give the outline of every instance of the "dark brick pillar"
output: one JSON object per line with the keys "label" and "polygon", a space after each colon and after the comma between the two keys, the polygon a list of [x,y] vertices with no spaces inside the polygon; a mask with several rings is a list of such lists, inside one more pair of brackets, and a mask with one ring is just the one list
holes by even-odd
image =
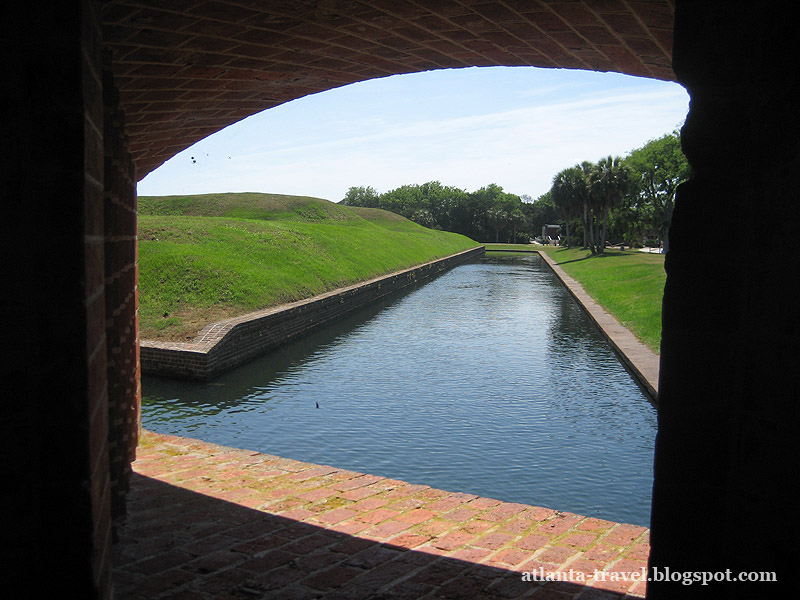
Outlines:
{"label": "dark brick pillar", "polygon": [[103,183],[103,118],[99,10],[97,2],[70,0],[46,4],[16,3],[6,6],[0,24],[0,45],[3,54],[0,111],[3,217],[3,280],[7,287],[2,296],[4,321],[3,342],[7,350],[3,358],[2,446],[5,506],[3,531],[5,587],[25,595],[53,595],[80,598],[111,598],[111,528],[108,466]]}
{"label": "dark brick pillar", "polygon": [[119,109],[119,96],[110,69],[110,56],[107,55],[103,75],[104,117],[104,147],[105,296],[109,409],[109,448],[112,519],[121,516],[125,513],[125,495],[128,490],[131,471],[130,463],[134,460],[139,431],[140,400],[139,371],[137,246],[136,187],[135,172],[124,132],[124,116]]}
{"label": "dark brick pillar", "polygon": [[780,583],[788,584],[797,557],[798,515],[792,481],[797,475],[798,451],[794,441],[798,428],[800,388],[800,333],[797,298],[793,290],[800,278],[800,197],[800,113],[797,109],[800,81],[794,49],[796,22],[772,3],[677,2],[674,55],[674,71],[691,96],[690,112],[682,135],[683,148],[693,169],[692,178],[679,189],[666,264],[658,435],[656,444],[651,567],[676,571],[777,571],[779,584],[693,585],[650,583],[648,599],[723,596],[727,598],[780,598]]}

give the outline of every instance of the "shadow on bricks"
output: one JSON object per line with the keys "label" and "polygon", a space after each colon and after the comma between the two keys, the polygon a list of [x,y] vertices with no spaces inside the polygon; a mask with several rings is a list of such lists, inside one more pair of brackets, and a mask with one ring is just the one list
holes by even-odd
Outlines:
{"label": "shadow on bricks", "polygon": [[561,581],[523,581],[520,572],[453,558],[343,533],[254,509],[194,492],[139,474],[133,474],[128,515],[117,527],[113,574],[117,599],[185,598],[190,599],[314,598],[345,599],[414,599],[422,597],[456,599],[502,599],[528,597],[544,600],[570,598],[616,600],[625,595]]}

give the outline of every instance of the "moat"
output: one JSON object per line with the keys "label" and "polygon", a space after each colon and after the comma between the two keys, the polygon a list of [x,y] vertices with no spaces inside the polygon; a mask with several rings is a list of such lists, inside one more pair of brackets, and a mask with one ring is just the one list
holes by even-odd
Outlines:
{"label": "moat", "polygon": [[142,421],[146,429],[434,486],[645,526],[649,525],[653,446],[656,429],[656,410],[613,353],[605,340],[538,255],[489,254],[483,259],[457,267],[421,287],[372,306],[357,315],[205,384],[143,377]]}

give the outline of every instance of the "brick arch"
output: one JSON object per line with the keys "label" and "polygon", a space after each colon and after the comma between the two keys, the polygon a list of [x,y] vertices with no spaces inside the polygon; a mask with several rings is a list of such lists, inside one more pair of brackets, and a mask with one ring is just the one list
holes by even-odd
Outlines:
{"label": "brick arch", "polygon": [[[788,482],[798,468],[800,316],[790,283],[800,279],[800,247],[797,243],[800,118],[795,104],[800,91],[795,17],[781,3],[680,0],[442,0],[438,2],[378,0],[82,0],[78,2],[15,2],[0,26],[5,57],[0,126],[7,151],[3,153],[5,271],[12,284],[4,295],[6,356],[1,366],[8,399],[2,421],[3,442],[20,460],[6,461],[12,516],[4,532],[14,550],[6,570],[19,588],[59,573],[58,588],[81,598],[112,598],[112,516],[123,515],[125,476],[135,446],[138,376],[136,325],[136,180],[188,144],[239,118],[295,96],[378,75],[435,67],[437,55],[462,64],[524,64],[604,69],[671,80],[669,43],[674,3],[674,70],[692,98],[682,137],[694,173],[679,189],[667,263],[659,394],[659,430],[656,442],[650,564],[674,572],[775,571],[779,584],[712,587],[665,581],[648,585],[648,599],[699,597],[788,597],[800,538],[796,493]],[[244,27],[270,33],[273,45],[237,37]],[[228,69],[236,62],[248,73],[237,81]],[[445,6],[434,14],[418,8],[420,4]],[[252,75],[272,73],[273,85]]]}
{"label": "brick arch", "polygon": [[123,113],[138,181],[175,154],[207,136],[250,115],[306,95],[373,78],[436,69],[475,66],[527,66],[611,71],[665,80],[675,80],[671,65],[674,11],[673,0],[582,2],[572,0],[495,2],[464,0],[432,3],[434,8],[408,2],[333,0],[312,3],[296,0],[237,3],[191,0],[170,3],[112,0],[102,5],[103,37],[111,53],[111,69],[120,91],[120,107]]}

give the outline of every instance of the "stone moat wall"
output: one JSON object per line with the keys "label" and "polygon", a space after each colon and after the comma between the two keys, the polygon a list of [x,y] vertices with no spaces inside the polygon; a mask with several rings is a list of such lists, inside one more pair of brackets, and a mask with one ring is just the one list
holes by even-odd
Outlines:
{"label": "stone moat wall", "polygon": [[339,289],[307,299],[222,321],[207,326],[190,342],[167,342],[141,341],[141,367],[143,373],[189,379],[206,380],[243,364],[282,345],[292,341],[388,295],[435,276],[461,263],[483,255],[486,249],[482,246],[362,283]]}
{"label": "stone moat wall", "polygon": [[564,286],[598,328],[622,363],[654,405],[658,406],[658,383],[660,367],[660,357],[641,342],[624,326],[593,299],[576,280],[566,274],[556,261],[545,252],[538,252],[542,259],[560,280]]}

